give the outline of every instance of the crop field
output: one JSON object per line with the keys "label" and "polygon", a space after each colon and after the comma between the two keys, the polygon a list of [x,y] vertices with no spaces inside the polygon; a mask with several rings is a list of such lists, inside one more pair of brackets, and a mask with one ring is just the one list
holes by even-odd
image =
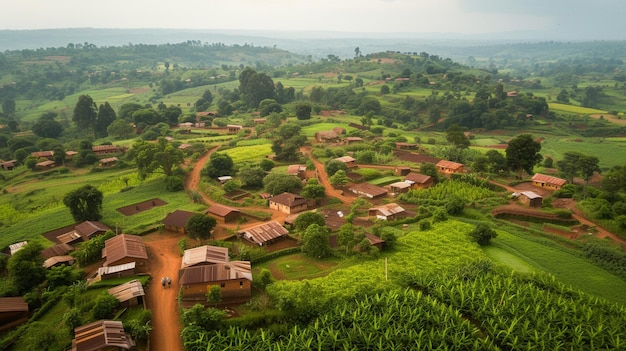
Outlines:
{"label": "crop field", "polygon": [[548,137],[542,143],[542,148],[541,153],[544,157],[549,156],[557,160],[562,159],[564,153],[568,151],[575,151],[587,155],[599,157],[599,165],[601,169],[607,169],[617,165],[622,165],[626,164],[626,144],[617,139],[617,143],[611,139],[597,138],[587,138],[565,139]]}
{"label": "crop field", "polygon": [[571,105],[556,103],[548,103],[550,110],[559,111],[584,115],[603,113],[607,113],[607,111],[590,108],[579,106]]}
{"label": "crop field", "polygon": [[[346,129],[346,133],[355,129],[348,126],[348,123],[344,124],[334,123],[317,123],[312,125],[303,127],[301,130],[301,134],[310,137],[314,137],[316,132],[327,131],[331,130],[336,127],[340,127]],[[344,118],[340,117],[338,118]]]}
{"label": "crop field", "polygon": [[271,146],[270,144],[261,144],[263,145],[258,145],[239,147],[223,151],[230,156],[235,164],[238,164],[249,161],[254,161],[259,160],[264,158],[272,153]]}

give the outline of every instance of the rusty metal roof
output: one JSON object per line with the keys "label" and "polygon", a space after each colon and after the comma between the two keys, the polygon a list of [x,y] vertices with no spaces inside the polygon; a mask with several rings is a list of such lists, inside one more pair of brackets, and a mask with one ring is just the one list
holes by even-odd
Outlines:
{"label": "rusty metal roof", "polygon": [[388,204],[387,204],[375,207],[369,209],[370,211],[375,210],[379,212],[385,216],[389,216],[397,214],[402,213],[406,210],[400,206],[396,203],[390,203]]}
{"label": "rusty metal roof", "polygon": [[138,280],[133,280],[109,289],[108,293],[118,299],[121,303],[132,299],[139,296],[146,296],[142,284]]}
{"label": "rusty metal roof", "polygon": [[184,285],[215,282],[231,280],[242,279],[252,280],[251,266],[249,261],[233,261],[233,262],[214,264],[216,265],[207,265],[190,267],[183,269],[179,281],[180,284]]}
{"label": "rusty metal roof", "polygon": [[136,266],[136,262],[131,262],[124,264],[120,265],[103,267],[98,268],[98,275],[101,276],[109,274],[112,274],[129,270],[134,270]]}
{"label": "rusty metal roof", "polygon": [[207,213],[215,215],[220,217],[224,217],[231,213],[232,212],[240,212],[240,210],[238,209],[223,205],[219,204],[213,204],[207,209]]}
{"label": "rusty metal roof", "polygon": [[72,351],[91,351],[112,348],[130,349],[134,344],[131,338],[124,332],[122,321],[101,320],[75,328],[75,338],[72,342]]}
{"label": "rusty metal roof", "polygon": [[113,265],[120,260],[124,258],[147,259],[147,253],[145,245],[141,237],[134,235],[120,234],[105,241],[105,247],[102,252],[104,257],[106,257],[106,261],[103,266],[108,266]]}
{"label": "rusty metal roof", "polygon": [[551,176],[545,175],[544,174],[536,173],[532,178],[533,183],[534,182],[540,182],[557,185],[560,186],[567,184],[567,180]]}
{"label": "rusty metal roof", "polygon": [[270,221],[270,222],[261,224],[253,227],[241,230],[238,234],[243,235],[243,237],[252,242],[257,244],[262,245],[267,242],[280,237],[288,234],[288,230],[283,227],[276,221]]}
{"label": "rusty metal roof", "polygon": [[213,246],[206,245],[186,250],[185,251],[182,260],[181,265],[181,269],[182,269],[203,263],[211,263],[215,264],[220,263],[224,263],[229,261],[228,248]]}
{"label": "rusty metal roof", "polygon": [[28,312],[29,308],[23,297],[0,297],[0,313],[5,312],[18,312],[23,311]]}
{"label": "rusty metal roof", "polygon": [[74,248],[70,245],[65,243],[61,243],[52,247],[47,248],[41,251],[41,255],[44,260],[55,256],[62,256],[74,250]]}
{"label": "rusty metal roof", "polygon": [[187,220],[196,213],[187,211],[179,210],[175,210],[175,211],[167,215],[162,221],[163,224],[178,227],[185,227]]}
{"label": "rusty metal roof", "polygon": [[74,259],[72,256],[66,255],[62,255],[64,256],[54,256],[49,258],[44,261],[43,266],[47,269],[58,264],[64,264],[71,265],[74,263]]}
{"label": "rusty metal roof", "polygon": [[86,221],[81,223],[75,227],[76,232],[78,232],[83,239],[85,241],[89,240],[91,236],[101,232],[105,232],[111,230],[109,227],[97,221]]}
{"label": "rusty metal roof", "polygon": [[284,193],[274,196],[268,199],[271,203],[272,202],[290,207],[294,207],[302,205],[307,203],[307,200],[303,197],[292,193],[284,192]]}
{"label": "rusty metal roof", "polygon": [[463,164],[451,161],[445,160],[441,160],[435,165],[438,167],[455,170],[460,168],[463,167]]}
{"label": "rusty metal roof", "polygon": [[350,189],[354,192],[360,193],[372,196],[373,197],[381,196],[387,194],[388,192],[387,190],[381,187],[374,185],[370,183],[365,182],[363,183],[357,183],[350,187]]}
{"label": "rusty metal roof", "polygon": [[431,180],[433,178],[430,176],[413,172],[410,173],[405,176],[405,181],[409,181],[420,184],[423,184]]}

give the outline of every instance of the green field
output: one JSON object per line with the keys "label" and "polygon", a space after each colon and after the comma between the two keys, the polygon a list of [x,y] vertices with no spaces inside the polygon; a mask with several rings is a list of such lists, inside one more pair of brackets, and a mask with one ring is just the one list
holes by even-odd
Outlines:
{"label": "green field", "polygon": [[579,114],[583,115],[596,114],[608,113],[608,111],[589,108],[579,106],[562,104],[558,103],[548,103],[550,110],[560,111],[565,112]]}

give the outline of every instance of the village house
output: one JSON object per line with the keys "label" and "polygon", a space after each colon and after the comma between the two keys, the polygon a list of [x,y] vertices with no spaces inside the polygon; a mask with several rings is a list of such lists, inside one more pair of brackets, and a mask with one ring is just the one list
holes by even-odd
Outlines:
{"label": "village house", "polygon": [[380,252],[381,250],[382,252],[385,241],[385,240],[382,239],[372,234],[368,233],[366,233],[365,236],[372,246],[376,247]]}
{"label": "village house", "polygon": [[239,125],[229,124],[226,126],[228,134],[236,134],[243,129],[243,126]]}
{"label": "village house", "polygon": [[306,177],[306,165],[298,164],[296,165],[289,165],[287,170],[287,174],[295,176],[301,179],[305,179]]}
{"label": "village house", "polygon": [[93,145],[92,150],[96,156],[98,156],[117,153],[121,153],[122,149],[118,146],[114,145],[97,145],[99,146],[94,146]]}
{"label": "village house", "polygon": [[252,120],[255,125],[264,124],[266,123],[266,118],[256,118]]}
{"label": "village house", "polygon": [[64,234],[57,236],[57,240],[59,240],[59,242],[71,245],[83,241],[87,241],[91,238],[95,236],[103,234],[112,229],[98,221],[85,221],[75,226],[74,230]]}
{"label": "village house", "polygon": [[333,131],[338,135],[346,134],[346,130],[344,128],[340,127],[335,127],[331,130]]}
{"label": "village house", "polygon": [[317,142],[335,142],[339,141],[339,135],[334,131],[330,130],[328,131],[320,131],[315,133],[315,138]]}
{"label": "village house", "polygon": [[389,220],[389,221],[397,219],[405,213],[405,209],[396,203],[390,203],[383,205],[369,208],[368,213],[369,216],[375,216],[379,219],[384,220]]}
{"label": "village house", "polygon": [[10,161],[5,161],[0,163],[0,166],[3,170],[8,171],[13,170],[16,166],[17,168],[17,160],[8,160]]}
{"label": "village house", "polygon": [[61,243],[51,247],[42,250],[40,254],[44,260],[55,256],[61,256],[66,255],[74,250],[74,248],[70,245]]}
{"label": "village house", "polygon": [[180,145],[179,144],[178,149],[183,150],[183,151],[188,149],[192,147],[193,145],[188,143],[184,143]]}
{"label": "village house", "polygon": [[363,142],[363,139],[359,137],[346,137],[345,139],[344,137],[343,143],[347,145],[355,143]]}
{"label": "village house", "polygon": [[47,269],[54,267],[65,265],[69,266],[73,265],[75,261],[74,257],[67,255],[63,255],[59,256],[55,256],[45,259],[44,264],[43,262],[43,267]]}
{"label": "village house", "polygon": [[50,160],[53,158],[54,154],[54,152],[52,151],[39,151],[35,152],[32,152],[31,155],[32,156],[36,158],[36,159],[43,158]]}
{"label": "village house", "polygon": [[559,178],[538,173],[536,173],[531,180],[533,185],[539,187],[552,190],[558,190],[567,183],[567,180]]}
{"label": "village house", "polygon": [[102,167],[108,167],[113,166],[118,162],[118,158],[116,157],[112,157],[108,158],[104,158],[99,160],[99,165]]}
{"label": "village house", "polygon": [[390,191],[391,189],[392,194],[398,194],[407,193],[411,188],[411,184],[408,183],[403,181],[399,181],[401,182],[395,182],[389,185]]}
{"label": "village house", "polygon": [[269,207],[274,210],[289,214],[300,212],[308,209],[308,200],[301,196],[291,193],[285,192],[279,195],[275,196],[268,199],[269,203]]}
{"label": "village house", "polygon": [[413,189],[425,189],[433,185],[434,181],[433,177],[425,175],[418,173],[410,172],[412,173],[407,174],[405,178],[405,182],[410,183]]}
{"label": "village house", "polygon": [[125,332],[122,321],[104,320],[100,320],[95,322],[75,328],[74,333],[75,338],[72,341],[71,351],[89,351],[102,350],[106,351],[119,350],[128,350],[134,347],[135,344],[130,335]]}
{"label": "village house", "polygon": [[205,265],[190,267],[181,270],[179,274],[179,283],[181,287],[182,300],[195,300],[206,301],[207,292],[214,286],[219,286],[221,290],[221,303],[240,303],[248,301],[251,296],[251,289],[252,275],[250,261],[233,261],[231,262],[219,263],[211,265]]}
{"label": "village house", "polygon": [[411,168],[407,166],[396,166],[394,169],[394,174],[400,176],[404,176],[408,175],[411,171]]}
{"label": "village house", "polygon": [[438,172],[447,175],[455,173],[462,173],[464,170],[464,166],[463,164],[445,160],[440,160],[436,165]]}
{"label": "village house", "polygon": [[136,263],[133,261],[128,263],[120,265],[111,266],[107,266],[98,268],[96,280],[105,280],[126,277],[131,277],[136,275]]}
{"label": "village house", "polygon": [[359,196],[363,196],[372,199],[383,197],[387,195],[388,191],[381,187],[365,182],[366,183],[359,183],[353,185],[348,189]]}
{"label": "village house", "polygon": [[144,301],[145,292],[143,287],[140,281],[136,280],[132,280],[125,283],[112,288],[108,289],[108,293],[116,298],[120,303],[121,307],[126,307],[135,306],[141,304],[145,307],[145,299]]}
{"label": "village house", "polygon": [[9,251],[11,256],[12,256],[17,252],[25,247],[28,243],[27,241],[22,241],[20,242],[19,242],[12,244],[9,245]]}
{"label": "village house", "polygon": [[272,221],[255,226],[241,230],[237,234],[241,237],[256,245],[263,246],[270,244],[288,235],[288,230],[283,227],[276,221]]}
{"label": "village house", "polygon": [[67,160],[71,160],[74,156],[78,154],[78,152],[76,151],[66,151],[65,154],[65,159]]}
{"label": "village house", "polygon": [[102,251],[102,256],[105,260],[104,267],[120,265],[132,262],[135,262],[136,271],[143,272],[147,271],[147,264],[148,260],[147,251],[144,242],[140,236],[125,234],[119,234],[105,241],[105,247]]}
{"label": "village house", "polygon": [[230,222],[237,221],[240,217],[241,211],[238,209],[216,203],[212,205],[207,209],[206,214],[210,215],[221,221],[225,223]]}
{"label": "village house", "polygon": [[175,211],[167,215],[162,221],[165,230],[176,232],[183,234],[187,234],[186,233],[185,227],[188,219],[196,213],[182,210],[175,210]]}
{"label": "village house", "polygon": [[541,207],[543,199],[542,196],[532,191],[524,191],[519,194],[519,201],[524,204],[530,207]]}
{"label": "village house", "polygon": [[47,169],[55,167],[56,165],[55,161],[50,160],[46,160],[46,161],[39,162],[35,165],[37,169]]}
{"label": "village house", "polygon": [[23,297],[0,297],[0,331],[14,327],[27,321],[28,319],[29,308]]}
{"label": "village house", "polygon": [[196,266],[223,263],[229,262],[228,248],[208,245],[202,246],[185,250],[183,256],[181,263],[181,269]]}
{"label": "village house", "polygon": [[359,167],[358,166],[356,162],[356,159],[350,156],[344,156],[333,159],[336,161],[342,162],[346,165],[347,169]]}

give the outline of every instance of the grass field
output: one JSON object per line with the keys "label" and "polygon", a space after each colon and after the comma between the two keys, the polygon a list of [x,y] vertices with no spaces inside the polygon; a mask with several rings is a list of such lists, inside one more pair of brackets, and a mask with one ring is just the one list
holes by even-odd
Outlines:
{"label": "grass field", "polygon": [[549,156],[556,160],[562,159],[565,152],[570,151],[575,151],[586,155],[598,157],[601,169],[607,169],[617,165],[622,165],[626,164],[626,143],[618,139],[590,138],[560,138],[548,137],[542,143],[542,148],[541,153],[544,157]]}
{"label": "grass field", "polygon": [[551,110],[578,114],[585,115],[603,113],[607,113],[607,111],[590,108],[579,106],[571,105],[556,103],[549,103],[548,105]]}
{"label": "grass field", "polygon": [[271,146],[270,144],[263,144],[259,145],[255,145],[234,148],[223,151],[230,156],[235,164],[239,164],[243,162],[254,161],[259,160],[264,158],[272,153]]}

